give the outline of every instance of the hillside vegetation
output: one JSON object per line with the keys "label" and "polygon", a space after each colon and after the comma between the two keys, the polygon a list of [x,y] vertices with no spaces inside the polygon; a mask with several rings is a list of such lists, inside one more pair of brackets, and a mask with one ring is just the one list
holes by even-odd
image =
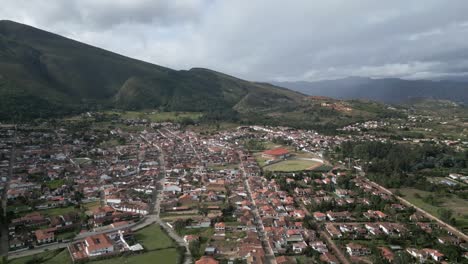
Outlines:
{"label": "hillside vegetation", "polygon": [[[353,121],[375,117],[386,111],[384,106],[379,104],[376,112],[374,107],[362,107],[363,102],[345,102],[324,98],[316,98],[269,84],[250,82],[211,70],[199,68],[178,71],[133,59],[25,25],[10,21],[0,21],[0,120],[9,121],[18,121],[27,119],[69,116],[86,111],[118,109],[133,110],[153,109],[161,112],[168,111],[199,112],[208,120],[242,121],[248,123],[273,124],[308,127],[334,127]],[[360,106],[354,110],[353,105]]]}

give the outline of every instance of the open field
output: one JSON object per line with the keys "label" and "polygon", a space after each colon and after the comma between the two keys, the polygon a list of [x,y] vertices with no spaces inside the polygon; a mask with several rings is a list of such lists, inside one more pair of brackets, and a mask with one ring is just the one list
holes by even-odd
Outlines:
{"label": "open field", "polygon": [[[454,214],[453,214],[456,220],[456,226],[465,232],[468,230],[468,201],[454,196],[450,197],[438,197],[437,194],[411,188],[400,188],[399,191],[403,194],[403,198],[433,215],[440,218],[439,210],[443,208],[452,210]],[[431,194],[440,200],[440,204],[436,205],[432,205],[425,202],[423,198]]]}
{"label": "open field", "polygon": [[82,206],[86,211],[91,210],[93,210],[99,207],[100,207],[100,201],[92,201],[94,202],[83,203]]}
{"label": "open field", "polygon": [[72,212],[78,211],[80,209],[78,209],[73,206],[69,206],[67,207],[61,207],[49,209],[43,210],[39,210],[39,212],[45,215],[50,216],[56,216],[66,214]]}
{"label": "open field", "polygon": [[169,248],[167,249],[163,249],[151,251],[146,253],[128,256],[125,256],[95,261],[90,262],[88,263],[99,264],[135,264],[166,263],[178,263],[178,259],[180,258],[180,255],[175,248]]}
{"label": "open field", "polygon": [[142,244],[146,250],[151,251],[157,249],[161,249],[171,247],[175,247],[175,244],[167,234],[163,232],[159,225],[152,225],[140,230],[135,233],[135,238],[138,242]]}
{"label": "open field", "polygon": [[319,166],[323,164],[317,161],[309,160],[289,159],[291,160],[286,160],[263,167],[264,170],[269,171],[275,171],[290,172],[295,171],[310,170]]}
{"label": "open field", "polygon": [[210,123],[206,122],[195,125],[192,125],[188,126],[188,130],[189,129],[196,132],[204,134],[208,134],[215,133],[220,130],[234,129],[240,125],[237,123],[226,122],[222,121],[224,122]]}
{"label": "open field", "polygon": [[227,170],[238,169],[239,167],[239,165],[237,164],[225,164],[227,165],[208,166],[208,168],[215,170]]}
{"label": "open field", "polygon": [[70,257],[69,256],[68,250],[64,249],[60,249],[62,250],[46,251],[46,252],[30,256],[14,259],[7,262],[10,264],[20,264],[33,263],[40,264],[38,263],[65,264],[71,264],[72,262]]}
{"label": "open field", "polygon": [[126,111],[124,112],[112,112],[120,115],[124,119],[135,119],[137,118],[148,119],[153,122],[168,122],[166,121],[177,122],[184,120],[182,119],[189,118],[195,120],[199,119],[202,115],[202,113],[192,112],[155,112],[133,111]]}

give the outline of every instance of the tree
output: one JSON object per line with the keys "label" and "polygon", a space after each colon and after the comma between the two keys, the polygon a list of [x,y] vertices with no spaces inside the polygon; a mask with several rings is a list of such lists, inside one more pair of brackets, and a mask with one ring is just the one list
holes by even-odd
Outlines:
{"label": "tree", "polygon": [[191,242],[190,241],[189,249],[194,259],[199,259],[201,256],[200,250],[201,246],[200,247],[200,242],[199,240],[195,240]]}
{"label": "tree", "polygon": [[207,216],[209,211],[208,210],[206,206],[202,206],[204,207],[200,207],[198,210],[199,214],[201,214],[205,216]]}
{"label": "tree", "polygon": [[177,219],[174,223],[174,229],[178,232],[182,231],[186,226],[186,221],[182,219]]}
{"label": "tree", "polygon": [[414,262],[410,255],[403,251],[402,251],[395,254],[394,262],[393,263],[397,264],[401,264],[414,263]]}
{"label": "tree", "polygon": [[450,209],[442,208],[438,210],[438,212],[442,221],[449,223],[450,223],[454,222],[453,215],[453,211]]}

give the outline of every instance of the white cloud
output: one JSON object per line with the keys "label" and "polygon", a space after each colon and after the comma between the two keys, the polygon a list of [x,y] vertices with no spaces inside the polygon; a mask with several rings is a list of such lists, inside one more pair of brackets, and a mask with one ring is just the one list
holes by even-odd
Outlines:
{"label": "white cloud", "polygon": [[461,74],[467,71],[464,67],[452,68],[466,59],[468,47],[466,43],[468,2],[461,0],[445,1],[441,0],[389,1],[364,0],[360,1],[338,0],[321,1],[315,0],[274,1],[268,0],[240,0],[232,1],[210,0],[51,0],[46,2],[38,0],[3,0],[0,17],[26,23],[129,56],[178,69],[185,69],[193,67],[207,67],[241,77],[254,80],[304,79],[311,80],[343,77],[353,75],[376,77],[430,78],[442,75]]}

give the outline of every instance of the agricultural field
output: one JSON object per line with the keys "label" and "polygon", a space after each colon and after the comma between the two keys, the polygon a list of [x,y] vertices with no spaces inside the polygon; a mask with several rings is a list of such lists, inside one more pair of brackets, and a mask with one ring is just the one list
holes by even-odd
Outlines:
{"label": "agricultural field", "polygon": [[138,118],[143,119],[147,119],[153,122],[179,122],[187,118],[194,120],[196,120],[202,117],[202,113],[192,112],[152,112],[132,111],[121,112],[113,112],[120,115],[124,119],[136,119]]}

